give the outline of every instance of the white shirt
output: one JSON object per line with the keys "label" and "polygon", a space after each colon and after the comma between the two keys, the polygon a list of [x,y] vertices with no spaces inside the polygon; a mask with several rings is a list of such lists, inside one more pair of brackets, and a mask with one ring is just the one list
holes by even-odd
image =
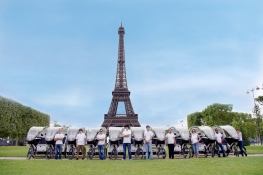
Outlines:
{"label": "white shirt", "polygon": [[168,144],[174,144],[174,140],[175,136],[173,133],[168,133],[167,132],[166,137],[168,140]]}
{"label": "white shirt", "polygon": [[240,131],[238,134],[239,141],[242,141],[242,133]]}
{"label": "white shirt", "polygon": [[79,135],[78,133],[76,137],[77,141],[77,144],[80,145],[85,145],[85,143],[86,135],[83,133],[79,133]]}
{"label": "white shirt", "polygon": [[196,132],[195,134],[191,134],[191,138],[192,144],[194,144],[198,142],[198,134]]}
{"label": "white shirt", "polygon": [[[147,129],[144,133],[145,140],[148,140],[155,135],[153,133],[152,131],[147,131]],[[151,140],[148,142],[150,143],[153,141]]]}
{"label": "white shirt", "polygon": [[221,144],[222,140],[222,135],[219,131],[218,134],[216,132],[215,134],[217,142],[220,142]]}
{"label": "white shirt", "polygon": [[127,130],[125,129],[122,134],[125,135],[130,135],[129,137],[123,137],[123,143],[131,143],[131,135],[131,130]]}
{"label": "white shirt", "polygon": [[98,134],[97,137],[97,139],[104,139],[104,140],[100,140],[98,141],[98,145],[104,145],[105,144],[105,134]]}
{"label": "white shirt", "polygon": [[[55,138],[64,138],[64,134],[60,133],[61,134],[57,133],[55,136]],[[56,144],[63,144],[63,141],[62,143],[63,140],[58,140],[57,139]]]}

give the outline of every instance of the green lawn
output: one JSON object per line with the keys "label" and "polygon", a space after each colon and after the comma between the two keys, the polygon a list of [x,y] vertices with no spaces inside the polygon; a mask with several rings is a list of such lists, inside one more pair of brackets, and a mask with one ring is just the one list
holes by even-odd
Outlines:
{"label": "green lawn", "polygon": [[172,175],[177,174],[229,174],[233,175],[246,174],[254,174],[252,175],[262,174],[263,170],[262,161],[263,163],[263,157],[230,157],[226,158],[210,158],[188,159],[176,159],[172,160],[168,159],[164,160],[159,159],[151,160],[132,160],[134,161],[110,160],[103,161],[97,160],[61,160],[63,161],[55,160],[0,160],[0,174],[27,174],[25,175],[34,174],[57,174],[55,175],[64,174],[79,174],[77,175],[88,174],[102,175],[135,174],[151,175],[158,174]]}
{"label": "green lawn", "polygon": [[263,154],[263,146],[246,146],[246,148],[248,152],[248,154]]}
{"label": "green lawn", "polygon": [[29,148],[30,147],[24,146],[0,146],[0,157],[26,157],[27,152]]}
{"label": "green lawn", "polygon": [[[28,149],[28,147],[26,146],[0,146],[0,157],[25,157],[27,153]],[[248,152],[248,154],[263,154],[263,146],[246,146],[246,148]]]}

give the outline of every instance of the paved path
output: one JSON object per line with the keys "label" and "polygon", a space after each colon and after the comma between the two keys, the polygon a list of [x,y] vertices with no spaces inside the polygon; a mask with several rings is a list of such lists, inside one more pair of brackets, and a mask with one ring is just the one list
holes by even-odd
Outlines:
{"label": "paved path", "polygon": [[[0,160],[26,160],[26,157],[0,157]],[[263,154],[249,154],[248,157],[252,157],[263,156]],[[42,159],[42,157],[38,157],[38,158],[32,160],[45,160],[44,156]],[[228,157],[232,157],[232,158],[236,156],[231,155],[231,156]],[[62,160],[68,160],[64,158],[63,158]],[[176,158],[179,159],[184,159],[182,158]],[[94,159],[97,160],[99,159]],[[217,158],[216,156],[215,158]],[[108,158],[107,160],[109,160]]]}
{"label": "paved path", "polygon": [[0,157],[0,160],[26,160],[26,157]]}

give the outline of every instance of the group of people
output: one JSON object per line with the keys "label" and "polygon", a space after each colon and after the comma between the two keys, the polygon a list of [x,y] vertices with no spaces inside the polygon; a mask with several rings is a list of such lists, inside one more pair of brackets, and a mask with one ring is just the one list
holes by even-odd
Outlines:
{"label": "group of people", "polygon": [[[199,152],[199,143],[201,140],[201,138],[198,133],[197,134],[195,129],[192,129],[190,137],[191,137],[192,149],[193,147],[194,155],[197,159],[198,158]],[[221,157],[220,152],[220,148],[221,150],[224,158],[225,156],[226,158],[226,154],[223,145],[223,136],[218,130],[218,128],[215,128],[216,145],[218,157]],[[236,130],[238,134],[238,145],[240,149],[242,156],[247,156],[247,153],[244,151],[243,146],[242,134],[240,130],[241,129],[236,129]]]}
{"label": "group of people", "polygon": [[[146,125],[146,130],[144,133],[144,137],[143,137],[145,144],[146,155],[146,159],[153,159],[152,144],[152,140],[154,136],[154,133],[150,130],[150,126]],[[121,135],[123,139],[123,152],[126,153],[126,149],[128,152],[129,160],[132,160],[131,151],[131,137],[132,133],[130,129],[129,125],[126,125],[124,130]],[[78,133],[76,137],[76,149],[77,151],[76,160],[78,160],[80,149],[83,154],[82,155],[82,161],[85,157],[86,150],[85,146],[86,140],[86,135],[84,134],[82,129],[80,128]],[[62,148],[63,144],[62,140],[64,139],[64,134],[61,133],[61,129],[59,129],[57,134],[56,134],[54,138],[55,144],[55,159],[61,159],[62,155]],[[100,129],[98,135],[97,133],[96,139],[98,142],[98,149],[99,157],[102,161],[106,159],[106,155],[104,153],[104,147],[106,136],[103,132],[103,131],[104,130]],[[126,154],[124,154],[122,160],[126,160]]]}
{"label": "group of people", "polygon": [[[77,151],[76,160],[78,160],[80,151],[81,149],[82,155],[82,160],[86,159],[85,158],[86,149],[85,145],[87,140],[86,141],[86,136],[83,132],[83,129],[81,128],[80,127],[79,132],[76,137],[76,149]],[[61,133],[61,129],[59,129],[57,134],[56,134],[54,138],[55,144],[55,158],[56,160],[61,159],[62,155],[62,148],[63,144],[62,140],[64,139],[64,134]],[[98,135],[97,133],[96,139],[98,142],[98,146],[99,156],[101,160],[105,160],[106,158],[105,154],[104,153],[104,147],[106,136],[103,132],[102,128],[101,130],[100,128]]]}
{"label": "group of people", "polygon": [[[152,144],[152,140],[154,136],[154,133],[150,130],[150,126],[148,125],[146,126],[146,130],[143,134],[143,137],[146,154],[145,157],[146,160],[151,159],[151,160],[153,159]],[[131,151],[131,137],[132,133],[130,129],[129,125],[125,125],[125,127],[124,131],[123,131],[121,136],[123,137],[123,152],[126,153],[126,150],[128,150],[129,161],[130,160],[132,160]],[[126,160],[126,155],[127,154],[123,154],[123,156],[122,160]],[[150,156],[149,154],[150,152]]]}
{"label": "group of people", "polygon": [[[146,125],[146,130],[143,134],[144,145],[146,154],[145,155],[145,160],[153,159],[152,142],[153,136],[154,138],[154,133],[150,129],[150,125]],[[126,153],[126,149],[128,152],[129,160],[132,160],[131,149],[131,137],[132,133],[128,124],[125,128],[121,134],[121,136],[123,139],[123,152]],[[86,140],[86,136],[83,132],[83,128],[80,128],[78,133],[76,137],[76,149],[77,151],[76,160],[78,160],[80,149],[82,153],[82,161],[85,157],[86,150],[85,146]],[[172,129],[169,129],[165,137],[165,142],[168,147],[169,153],[169,158],[174,160],[174,148],[176,145],[176,136],[172,133]],[[59,129],[57,134],[55,135],[54,140],[56,142],[55,147],[55,159],[61,159],[63,142],[62,141],[64,138],[64,134],[61,133],[61,129]],[[104,153],[104,147],[106,136],[101,128],[95,139],[98,141],[98,150],[100,160],[105,160],[106,156]],[[195,158],[198,158],[199,152],[199,143],[201,140],[201,138],[194,128],[192,130],[190,136],[193,150]],[[220,148],[223,154],[223,157],[227,157],[223,145],[223,135],[219,132],[217,128],[215,129],[216,145],[218,157],[220,157]],[[242,134],[239,129],[235,129],[237,130],[239,140],[238,141],[238,145],[241,151],[242,156],[247,156],[246,152],[243,149],[243,145]],[[126,154],[123,154],[122,160],[126,160]]]}

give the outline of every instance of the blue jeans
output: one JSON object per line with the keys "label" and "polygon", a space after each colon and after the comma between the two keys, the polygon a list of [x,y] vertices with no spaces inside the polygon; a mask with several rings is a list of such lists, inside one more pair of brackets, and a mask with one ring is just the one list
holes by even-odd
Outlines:
{"label": "blue jeans", "polygon": [[194,155],[199,155],[199,143],[194,143],[193,145],[192,143],[193,151],[194,151]]}
{"label": "blue jeans", "polygon": [[99,158],[102,160],[105,160],[106,158],[104,152],[104,145],[98,145]]}
{"label": "blue jeans", "polygon": [[243,149],[244,145],[243,146],[243,141],[238,141],[238,145],[240,149],[242,156],[244,156],[244,152],[246,154]]}
{"label": "blue jeans", "polygon": [[125,161],[126,157],[126,148],[127,146],[128,150],[129,159],[132,159],[131,152],[131,143],[123,143],[123,158]]}
{"label": "blue jeans", "polygon": [[150,151],[150,159],[153,159],[152,144],[151,142],[149,143],[145,143],[144,146],[145,144],[146,157],[146,161],[149,157],[149,155],[148,155]]}
{"label": "blue jeans", "polygon": [[55,157],[56,161],[57,159],[61,159],[62,153],[62,144],[56,144],[55,147]]}
{"label": "blue jeans", "polygon": [[220,152],[219,148],[220,146],[222,153],[223,151],[223,157],[227,156],[225,155],[225,151],[223,145],[223,144],[216,143],[217,151],[219,158],[220,156]]}

